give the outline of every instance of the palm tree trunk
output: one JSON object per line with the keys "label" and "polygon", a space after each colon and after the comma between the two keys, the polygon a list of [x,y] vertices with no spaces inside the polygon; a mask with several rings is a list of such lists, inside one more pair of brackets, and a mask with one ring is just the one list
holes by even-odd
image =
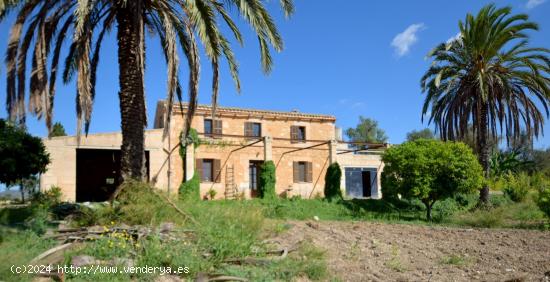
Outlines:
{"label": "palm tree trunk", "polygon": [[[490,164],[489,161],[489,153],[490,146],[488,138],[488,112],[487,105],[483,105],[481,108],[478,130],[478,153],[479,161],[483,169],[484,175],[486,179],[489,177]],[[489,200],[489,187],[486,181],[480,191],[480,204],[488,204]]]}
{"label": "palm tree trunk", "polygon": [[120,104],[122,136],[121,157],[121,176],[123,181],[131,179],[143,180],[145,175],[144,136],[144,129],[146,125],[146,117],[144,85],[143,41],[143,30],[141,26],[142,13],[141,6],[141,1],[137,0],[127,1],[123,7],[118,7],[116,18],[118,25],[117,37],[118,45],[119,80],[120,88],[119,96]]}

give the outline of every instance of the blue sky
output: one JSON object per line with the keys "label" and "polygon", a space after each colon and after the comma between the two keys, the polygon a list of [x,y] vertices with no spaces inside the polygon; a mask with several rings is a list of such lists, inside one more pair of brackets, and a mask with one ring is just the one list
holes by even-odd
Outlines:
{"label": "blue sky", "polygon": [[[275,68],[269,76],[262,75],[257,43],[249,27],[241,21],[245,42],[244,48],[233,44],[240,66],[242,93],[236,93],[226,67],[223,68],[220,89],[220,105],[288,111],[296,108],[303,112],[334,114],[337,118],[337,125],[345,129],[356,125],[359,115],[376,119],[389,136],[391,144],[404,141],[407,131],[429,127],[426,123],[422,124],[420,118],[421,105],[424,97],[418,82],[430,63],[424,59],[427,52],[437,44],[455,36],[458,31],[458,22],[469,12],[475,12],[490,1],[448,1],[434,0],[412,1],[408,0],[378,1],[351,0],[341,1],[318,0],[314,1],[295,0],[296,12],[290,20],[286,20],[278,7],[278,1],[272,0],[267,3],[274,16],[285,41],[285,51],[274,55]],[[118,96],[118,71],[117,67],[115,33],[111,33],[110,37],[104,42],[98,75],[97,92],[90,132],[105,132],[118,131],[120,127]],[[149,128],[153,123],[156,101],[166,97],[166,70],[157,38],[147,40],[146,96],[148,108]],[[526,13],[540,25],[540,31],[532,34],[532,45],[550,48],[550,0],[518,0],[514,1],[494,1],[498,6],[511,5],[516,13]],[[75,99],[75,82],[65,86],[59,84],[55,104],[54,120],[62,123],[70,134],[74,134],[76,128]],[[199,103],[209,103],[211,78],[209,64],[204,64],[202,70]],[[14,22],[12,15],[0,25],[0,55],[4,57],[10,25]],[[5,102],[5,64],[0,65],[0,117],[6,117]],[[46,136],[45,122],[28,117],[28,128],[32,134]],[[550,147],[550,130],[547,124],[544,136],[536,141],[536,147]],[[185,64],[182,63],[181,78],[187,78]]]}

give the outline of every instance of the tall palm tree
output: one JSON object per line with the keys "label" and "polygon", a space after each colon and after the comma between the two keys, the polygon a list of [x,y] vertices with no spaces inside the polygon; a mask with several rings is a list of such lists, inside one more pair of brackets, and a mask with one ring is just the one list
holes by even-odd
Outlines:
{"label": "tall palm tree", "polygon": [[[499,133],[509,141],[518,138],[523,129],[530,136],[537,136],[542,133],[545,116],[548,117],[548,108],[550,93],[549,88],[550,82],[549,75],[550,61],[548,57],[549,50],[545,48],[534,48],[529,46],[527,31],[538,30],[537,24],[530,22],[525,14],[511,15],[511,8],[497,8],[491,4],[481,9],[476,16],[468,14],[464,22],[459,22],[460,35],[458,39],[447,43],[441,43],[427,55],[434,61],[421,80],[422,91],[427,93],[422,111],[422,120],[430,112],[429,123],[434,122],[443,139],[462,139],[467,132],[470,123],[476,136],[478,156],[487,177],[489,173],[489,144],[490,136],[496,138]],[[485,184],[480,193],[480,203],[487,203],[489,198],[489,187]]]}
{"label": "tall palm tree", "polygon": [[[119,96],[123,139],[121,149],[121,171],[123,179],[135,178],[142,179],[144,175],[144,130],[146,122],[144,79],[145,65],[145,30],[159,37],[168,69],[167,90],[167,107],[166,124],[170,123],[171,110],[175,97],[181,100],[182,90],[180,85],[178,47],[181,47],[188,64],[189,82],[189,108],[185,121],[186,137],[197,104],[198,86],[200,68],[198,42],[202,43],[213,71],[212,102],[214,109],[217,103],[220,59],[225,57],[237,89],[240,90],[238,67],[228,39],[221,33],[219,21],[226,24],[238,43],[243,44],[241,33],[228,11],[232,7],[248,22],[258,37],[263,69],[267,74],[271,69],[270,45],[278,52],[284,47],[274,22],[261,0],[138,0],[0,0],[0,21],[9,11],[18,10],[17,16],[12,26],[6,55],[7,75],[7,108],[10,119],[25,123],[25,94],[27,53],[33,51],[29,93],[29,110],[40,118],[45,117],[47,128],[51,130],[56,80],[63,43],[68,37],[72,37],[72,42],[68,51],[62,76],[65,83],[70,82],[76,73],[77,87],[76,92],[77,134],[79,138],[84,121],[84,132],[88,134],[95,94],[96,75],[103,38],[115,25],[118,51],[119,81],[120,87]],[[287,17],[293,12],[293,0],[279,0]]]}

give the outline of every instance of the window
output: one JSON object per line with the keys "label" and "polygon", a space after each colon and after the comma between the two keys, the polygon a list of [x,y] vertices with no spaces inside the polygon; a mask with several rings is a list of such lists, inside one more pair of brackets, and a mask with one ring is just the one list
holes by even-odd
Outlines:
{"label": "window", "polygon": [[291,126],[291,141],[295,143],[298,142],[305,142],[306,138],[306,130],[305,126]]}
{"label": "window", "polygon": [[245,125],[245,136],[250,137],[261,137],[261,123],[250,122],[246,122]]}
{"label": "window", "polygon": [[222,121],[220,120],[205,119],[204,122],[204,132],[205,136],[210,137],[217,138],[221,138],[222,132]]}
{"label": "window", "polygon": [[252,159],[249,163],[249,188],[252,190],[257,190],[258,188],[259,178],[259,174],[260,168],[263,163],[263,161],[252,161]]}
{"label": "window", "polygon": [[294,183],[300,183],[304,182],[311,183],[312,181],[312,163],[310,162],[298,161],[300,162],[294,162],[293,165]]}
{"label": "window", "polygon": [[202,165],[202,176],[201,178],[202,182],[213,182],[213,170],[212,172],[213,166],[213,160],[207,159],[209,160],[203,160]]}
{"label": "window", "polygon": [[219,183],[221,178],[220,161],[219,159],[196,159],[196,166],[197,172],[200,178],[201,182],[214,182]]}
{"label": "window", "polygon": [[205,119],[204,122],[204,132],[205,136],[211,136],[213,132],[213,124],[211,119]]}

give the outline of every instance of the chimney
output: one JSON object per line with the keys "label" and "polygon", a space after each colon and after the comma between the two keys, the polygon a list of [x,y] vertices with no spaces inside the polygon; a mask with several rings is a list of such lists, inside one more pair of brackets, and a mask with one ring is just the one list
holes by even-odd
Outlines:
{"label": "chimney", "polygon": [[339,141],[343,141],[342,130],[343,129],[339,127],[335,127],[335,140]]}

